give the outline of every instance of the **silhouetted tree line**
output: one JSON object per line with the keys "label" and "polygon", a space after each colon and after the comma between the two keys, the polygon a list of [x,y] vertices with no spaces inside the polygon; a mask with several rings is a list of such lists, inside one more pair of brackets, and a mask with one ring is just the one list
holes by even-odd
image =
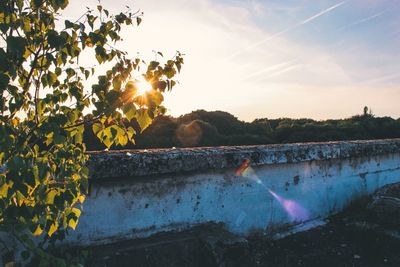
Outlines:
{"label": "silhouetted tree line", "polygon": [[[136,144],[130,144],[123,148],[160,148],[206,146],[249,145],[283,143],[329,141],[371,139],[400,138],[400,118],[396,120],[390,117],[376,117],[365,107],[363,114],[344,119],[319,121],[308,119],[293,119],[287,118],[271,119],[263,118],[248,122],[241,121],[228,112],[198,110],[176,118],[169,116],[159,116],[154,121],[142,134],[138,134],[136,138]],[[88,150],[100,150],[105,149],[104,145],[100,144],[93,134],[88,123],[84,139]],[[138,128],[135,123],[130,123],[133,128]],[[122,149],[117,147],[114,149]]]}

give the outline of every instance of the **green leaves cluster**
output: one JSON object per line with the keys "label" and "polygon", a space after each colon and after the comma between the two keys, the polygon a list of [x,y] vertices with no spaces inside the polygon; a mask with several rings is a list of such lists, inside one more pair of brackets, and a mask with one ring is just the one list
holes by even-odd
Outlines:
{"label": "green leaves cluster", "polygon": [[[179,53],[163,64],[152,60],[148,65],[140,58],[129,58],[126,52],[115,48],[115,44],[121,40],[120,32],[123,26],[140,25],[142,13],[129,10],[114,15],[100,5],[94,10],[88,9],[77,21],[63,20],[61,12],[68,4],[68,0],[10,0],[0,2],[0,207],[0,231],[14,233],[26,246],[30,241],[27,231],[36,236],[46,236],[45,241],[62,237],[64,232],[77,226],[87,189],[88,170],[85,166],[88,157],[85,153],[86,149],[83,141],[84,123],[92,123],[94,133],[108,147],[114,144],[123,145],[134,141],[136,131],[123,122],[136,120],[142,132],[157,115],[164,112],[162,93],[172,88],[176,83],[173,79],[183,63],[183,56]],[[90,88],[86,85],[94,79],[95,67],[82,65],[79,59],[88,50],[94,51],[94,61],[108,68]],[[144,72],[141,77],[152,87],[149,91],[139,95],[137,81],[132,78],[132,73],[140,73],[140,67]],[[84,114],[92,114],[89,120],[84,120]]]}

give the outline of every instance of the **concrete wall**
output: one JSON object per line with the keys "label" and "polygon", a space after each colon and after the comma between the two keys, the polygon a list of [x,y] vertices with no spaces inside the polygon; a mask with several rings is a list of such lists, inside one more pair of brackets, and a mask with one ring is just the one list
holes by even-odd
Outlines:
{"label": "concrete wall", "polygon": [[315,222],[340,211],[355,199],[371,193],[383,185],[400,181],[400,139],[388,140],[297,144],[262,146],[151,150],[106,152],[93,152],[89,165],[91,171],[90,190],[77,230],[68,237],[68,242],[83,244],[98,244],[133,238],[147,237],[161,231],[175,231],[210,222],[223,223],[229,231],[245,236],[253,232],[280,234],[292,227]]}

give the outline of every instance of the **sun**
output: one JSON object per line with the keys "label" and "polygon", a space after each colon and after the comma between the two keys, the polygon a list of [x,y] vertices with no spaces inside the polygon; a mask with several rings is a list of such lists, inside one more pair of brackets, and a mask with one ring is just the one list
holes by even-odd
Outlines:
{"label": "sun", "polygon": [[152,86],[147,81],[141,80],[137,80],[135,84],[137,88],[137,95],[143,95],[147,92],[148,92],[152,90]]}

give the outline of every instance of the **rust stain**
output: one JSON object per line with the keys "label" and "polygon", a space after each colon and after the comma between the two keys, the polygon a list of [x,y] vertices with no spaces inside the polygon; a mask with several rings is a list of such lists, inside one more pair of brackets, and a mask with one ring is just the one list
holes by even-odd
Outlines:
{"label": "rust stain", "polygon": [[288,187],[291,185],[289,184],[291,183],[287,182],[285,184],[285,191],[288,191]]}
{"label": "rust stain", "polygon": [[294,185],[298,185],[298,184],[300,180],[300,176],[298,175],[297,175],[293,177],[293,181]]}

